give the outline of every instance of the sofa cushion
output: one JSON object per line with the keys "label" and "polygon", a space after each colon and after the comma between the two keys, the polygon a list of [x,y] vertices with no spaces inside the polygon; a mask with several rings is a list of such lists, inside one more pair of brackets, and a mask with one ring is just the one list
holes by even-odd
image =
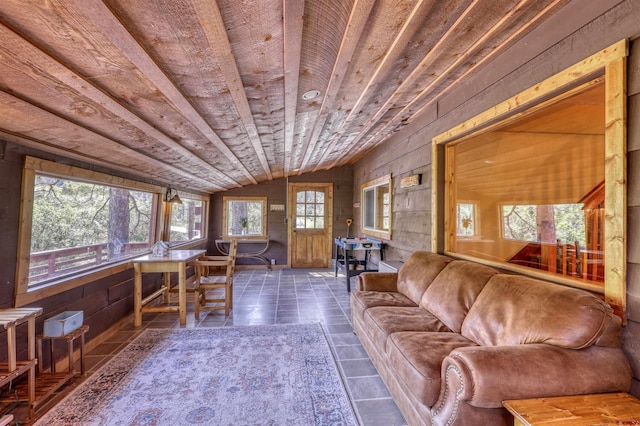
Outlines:
{"label": "sofa cushion", "polygon": [[374,307],[367,309],[364,315],[364,324],[366,324],[371,339],[383,352],[386,351],[387,338],[390,334],[401,331],[431,331],[450,332],[450,330],[438,319],[429,312],[419,307]]}
{"label": "sofa cushion", "polygon": [[419,305],[432,313],[453,331],[459,333],[465,317],[476,298],[490,278],[499,271],[481,264],[465,261],[457,260],[449,263],[435,278],[432,283],[426,290]]}
{"label": "sofa cushion", "polygon": [[422,332],[398,332],[390,335],[387,346],[388,365],[394,370],[399,381],[403,383],[416,399],[428,407],[432,407],[437,400],[441,389],[441,368],[443,361],[453,350],[461,347],[476,346],[475,343],[456,333]]}
{"label": "sofa cushion", "polygon": [[545,343],[565,348],[578,349],[592,345],[608,326],[612,312],[611,308],[601,300],[588,292],[521,276],[502,274],[497,274],[492,277],[478,296],[463,323],[461,331],[464,336],[483,346],[530,344],[531,343]]}
{"label": "sofa cushion", "polygon": [[418,251],[413,253],[398,271],[398,282],[397,287],[399,292],[405,295],[417,305],[420,303],[422,296],[427,288],[448,263],[450,263],[453,259],[443,255],[422,251]]}
{"label": "sofa cushion", "polygon": [[369,308],[377,306],[397,306],[414,307],[418,305],[402,294],[395,292],[367,291],[356,291],[351,293],[351,304],[353,315],[362,320],[365,311]]}

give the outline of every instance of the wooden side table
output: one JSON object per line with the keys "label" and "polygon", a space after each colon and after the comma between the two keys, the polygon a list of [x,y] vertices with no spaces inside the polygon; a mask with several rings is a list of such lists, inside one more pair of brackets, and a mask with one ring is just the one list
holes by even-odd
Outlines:
{"label": "wooden side table", "polygon": [[[54,340],[66,340],[67,344],[68,366],[67,374],[75,375],[74,362],[74,341],[79,338],[80,340],[80,361],[81,375],[85,374],[84,356],[85,350],[85,334],[89,329],[89,325],[83,325],[77,329],[63,336],[52,337],[41,335],[43,334],[37,336],[37,355],[42,365],[42,340],[49,340],[51,366],[50,366],[52,374],[56,372],[54,348]],[[39,370],[42,374],[43,366],[39,364]]]}
{"label": "wooden side table", "polygon": [[[84,356],[85,352],[85,334],[89,329],[89,325],[84,325],[66,335],[54,337],[45,336],[41,334],[37,336],[37,355],[39,360],[42,360],[42,340],[49,340],[50,356],[50,372],[43,372],[43,365],[39,365],[39,372],[36,378],[36,399],[33,408],[38,409],[59,389],[77,375],[74,366],[74,343],[78,338],[80,341],[80,374],[84,376],[85,372]],[[67,343],[68,367],[66,371],[57,372],[56,368],[54,348],[54,344],[56,340],[65,340]]]}
{"label": "wooden side table", "polygon": [[514,426],[565,425],[578,426],[620,424],[632,425],[636,424],[640,425],[640,401],[627,393],[608,393],[604,394],[595,394],[503,401],[503,405],[514,417]]}

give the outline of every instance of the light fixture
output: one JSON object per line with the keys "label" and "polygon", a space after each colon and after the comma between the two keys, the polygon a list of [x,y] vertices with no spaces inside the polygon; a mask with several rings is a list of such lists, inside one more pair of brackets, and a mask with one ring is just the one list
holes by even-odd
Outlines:
{"label": "light fixture", "polygon": [[302,95],[302,99],[305,100],[311,100],[316,98],[320,95],[320,91],[316,90],[309,90]]}
{"label": "light fixture", "polygon": [[182,204],[182,202],[178,195],[178,191],[169,187],[167,190],[165,200],[166,202],[174,204]]}

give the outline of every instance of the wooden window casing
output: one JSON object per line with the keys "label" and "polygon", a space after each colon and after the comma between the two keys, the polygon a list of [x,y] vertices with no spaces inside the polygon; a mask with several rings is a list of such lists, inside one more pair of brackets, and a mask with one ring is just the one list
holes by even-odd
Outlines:
{"label": "wooden window casing", "polygon": [[106,265],[101,265],[53,280],[48,281],[45,285],[29,286],[29,275],[35,178],[36,174],[41,174],[63,178],[75,181],[94,183],[115,187],[143,191],[155,194],[156,200],[156,209],[153,213],[152,226],[151,244],[158,238],[162,221],[160,218],[164,211],[161,201],[163,192],[161,187],[62,164],[52,162],[32,157],[26,157],[23,171],[19,235],[18,246],[18,258],[16,272],[15,301],[14,306],[19,307],[120,272],[131,268],[130,260],[117,261]]}
{"label": "wooden window casing", "polygon": [[391,239],[392,221],[392,179],[390,174],[365,183],[361,187],[362,232],[364,234],[378,238]]}
{"label": "wooden window casing", "polygon": [[[223,199],[223,234],[223,238],[265,239],[268,235],[267,226],[267,197],[224,196]],[[244,204],[244,203],[261,204],[261,213],[253,214],[246,219],[252,221],[247,228],[247,233],[245,234],[237,230],[238,226],[238,220],[234,221],[232,209],[233,203]]]}
{"label": "wooden window casing", "polygon": [[[432,213],[434,217],[432,224],[432,248],[434,252],[446,253],[521,273],[603,294],[604,298],[624,320],[626,316],[626,181],[627,177],[626,164],[627,95],[626,90],[626,60],[628,53],[628,40],[623,40],[605,49],[447,131],[435,137],[432,144]],[[604,80],[605,95],[604,116],[605,161],[604,242],[606,257],[604,268],[604,286],[583,284],[574,280],[550,276],[532,269],[450,252],[450,222],[456,220],[450,212],[453,203],[450,172],[453,168],[455,160],[445,154],[450,146],[470,138],[502,127],[530,114],[540,111],[561,97],[568,97],[580,90],[584,90],[584,86],[598,80],[599,76]]]}

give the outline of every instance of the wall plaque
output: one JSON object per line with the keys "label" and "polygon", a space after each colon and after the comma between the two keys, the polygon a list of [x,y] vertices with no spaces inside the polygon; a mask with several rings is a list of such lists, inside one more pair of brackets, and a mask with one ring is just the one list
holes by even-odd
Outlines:
{"label": "wall plaque", "polygon": [[401,188],[405,188],[420,185],[421,183],[421,174],[416,174],[409,176],[400,179],[400,186]]}

